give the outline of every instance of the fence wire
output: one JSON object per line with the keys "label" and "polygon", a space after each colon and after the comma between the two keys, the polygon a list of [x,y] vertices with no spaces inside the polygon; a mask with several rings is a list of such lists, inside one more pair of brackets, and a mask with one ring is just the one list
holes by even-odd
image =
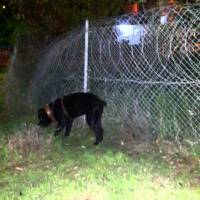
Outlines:
{"label": "fence wire", "polygon": [[[200,139],[200,6],[195,4],[184,6],[167,7],[159,9],[154,9],[140,13],[136,16],[131,14],[89,23],[89,30],[88,73],[88,90],[105,99],[108,104],[104,117],[107,129],[118,130],[122,127],[138,138],[150,139],[159,135],[178,139],[188,137],[192,137],[198,140]],[[79,29],[54,41],[50,47],[46,50],[45,54],[40,63],[33,81],[33,102],[39,107],[55,99],[56,97],[78,91],[83,91],[84,59],[84,27]]]}

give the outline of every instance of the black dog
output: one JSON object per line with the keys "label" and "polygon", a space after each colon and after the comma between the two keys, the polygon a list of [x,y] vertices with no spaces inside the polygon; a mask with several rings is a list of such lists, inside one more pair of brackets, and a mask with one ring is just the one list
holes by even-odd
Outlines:
{"label": "black dog", "polygon": [[38,125],[43,126],[47,126],[53,122],[55,123],[56,121],[56,126],[57,128],[54,135],[58,135],[59,132],[65,128],[65,136],[68,137],[73,123],[74,118],[78,117],[82,115],[86,115],[86,119],[87,123],[92,130],[94,131],[96,140],[94,144],[96,145],[103,140],[103,129],[101,125],[101,118],[103,111],[104,106],[106,106],[106,102],[102,100],[98,97],[91,93],[76,93],[56,99],[55,101],[48,104],[42,108],[38,110],[38,115],[39,121]]}

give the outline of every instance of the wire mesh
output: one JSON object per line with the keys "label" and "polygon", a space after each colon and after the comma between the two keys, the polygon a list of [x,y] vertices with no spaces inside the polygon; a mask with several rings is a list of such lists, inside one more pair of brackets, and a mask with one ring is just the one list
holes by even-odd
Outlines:
{"label": "wire mesh", "polygon": [[[160,135],[171,138],[176,138],[193,137],[200,140],[200,6],[195,4],[191,5],[183,6],[167,7],[159,9],[154,9],[140,13],[137,16],[132,14],[112,18],[90,23],[89,30],[88,78],[88,90],[98,95],[106,100],[108,104],[104,117],[107,128],[116,127],[118,128],[123,127],[136,136],[142,138],[154,138],[154,136]],[[77,91],[83,91],[84,55],[84,27],[73,32],[57,40],[48,48],[44,57],[41,61],[33,81],[33,100],[38,107],[53,100],[57,97]]]}

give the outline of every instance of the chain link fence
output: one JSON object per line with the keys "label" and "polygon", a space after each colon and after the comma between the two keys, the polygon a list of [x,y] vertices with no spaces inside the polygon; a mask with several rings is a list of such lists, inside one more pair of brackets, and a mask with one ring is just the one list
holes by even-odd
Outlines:
{"label": "chain link fence", "polygon": [[[128,131],[136,137],[144,139],[151,139],[159,135],[160,136],[176,139],[191,137],[200,140],[200,6],[196,4],[192,5],[169,7],[149,10],[135,15],[125,15],[114,18],[105,19],[97,22],[91,22],[89,25],[88,56],[88,77],[87,81],[88,85],[88,90],[96,94],[107,101],[108,106],[106,107],[104,115],[104,124],[108,133],[114,131]],[[85,36],[85,30],[83,26],[70,33],[59,38],[55,41],[46,49],[33,79],[32,95],[33,101],[38,108],[60,96],[74,92],[83,91],[84,78]]]}

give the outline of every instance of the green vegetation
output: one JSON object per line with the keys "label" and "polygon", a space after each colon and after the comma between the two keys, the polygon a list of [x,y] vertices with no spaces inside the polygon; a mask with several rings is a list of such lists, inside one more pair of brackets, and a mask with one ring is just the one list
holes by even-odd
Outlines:
{"label": "green vegetation", "polygon": [[181,200],[199,200],[200,196],[200,169],[199,165],[200,159],[200,147],[194,144],[182,146],[181,150],[168,141],[158,142],[154,145],[138,144],[128,135],[123,137],[130,137],[129,142],[125,144],[121,139],[117,137],[105,140],[100,146],[92,146],[93,135],[85,129],[84,132],[88,132],[87,136],[83,136],[81,129],[74,128],[70,137],[65,140],[53,137],[51,129],[42,130],[31,123],[22,123],[16,122],[5,123],[0,129],[1,140],[0,145],[0,199],[9,200],[19,199],[24,200],[36,199],[51,200],[87,200],[116,200],[120,199],[129,200],[138,200],[143,199],[154,200],[159,199],[168,200],[172,199]]}
{"label": "green vegetation", "polygon": [[5,68],[0,68],[0,114],[3,109],[4,102],[5,98],[5,82],[7,71],[7,69]]}

